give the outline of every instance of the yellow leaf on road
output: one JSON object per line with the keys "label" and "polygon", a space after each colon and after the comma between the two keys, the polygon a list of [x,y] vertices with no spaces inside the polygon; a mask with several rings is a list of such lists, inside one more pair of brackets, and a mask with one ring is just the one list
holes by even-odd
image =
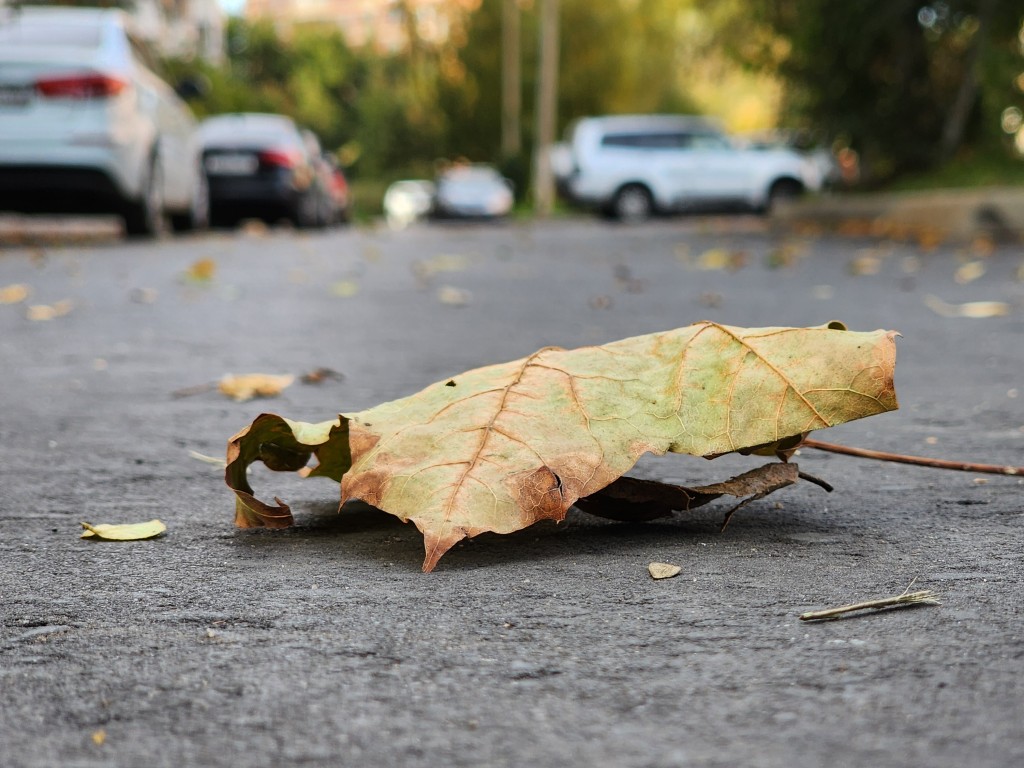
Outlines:
{"label": "yellow leaf on road", "polygon": [[219,391],[239,402],[243,402],[258,397],[274,397],[279,395],[281,391],[291,385],[295,379],[294,375],[275,375],[256,373],[252,374],[234,375],[229,374],[223,377],[218,384]]}
{"label": "yellow leaf on road", "polygon": [[958,318],[981,319],[1009,315],[1011,307],[1008,303],[997,301],[978,301],[959,304],[950,304],[932,295],[924,297],[924,303],[933,311],[943,317],[952,318]]}
{"label": "yellow leaf on road", "polygon": [[157,519],[146,522],[129,524],[101,524],[95,525],[85,522],[80,523],[85,530],[81,535],[81,538],[96,538],[104,540],[124,541],[148,539],[158,536],[166,531],[166,525]]}
{"label": "yellow leaf on road", "polygon": [[48,321],[68,314],[74,309],[74,302],[68,299],[64,299],[52,305],[30,305],[27,310],[26,315],[29,320],[34,321]]}
{"label": "yellow leaf on road", "polygon": [[22,302],[29,296],[29,287],[23,284],[12,284],[0,289],[0,304],[13,304]]}
{"label": "yellow leaf on road", "polygon": [[188,269],[185,274],[186,278],[192,281],[199,282],[207,282],[213,279],[216,272],[217,266],[216,262],[210,258],[203,258],[194,262]]}
{"label": "yellow leaf on road", "polygon": [[954,279],[957,284],[966,284],[972,282],[985,274],[986,268],[985,262],[980,260],[976,260],[961,265],[956,271]]}

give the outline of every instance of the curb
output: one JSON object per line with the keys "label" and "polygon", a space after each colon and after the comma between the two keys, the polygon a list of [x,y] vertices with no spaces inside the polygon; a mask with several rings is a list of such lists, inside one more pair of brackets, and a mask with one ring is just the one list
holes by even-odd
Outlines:
{"label": "curb", "polygon": [[772,214],[772,223],[791,229],[823,229],[845,235],[879,237],[936,244],[949,241],[969,242],[982,237],[1000,243],[1024,242],[1024,187],[999,187],[995,188],[938,190],[934,191],[869,194],[853,194],[833,193],[780,205]]}

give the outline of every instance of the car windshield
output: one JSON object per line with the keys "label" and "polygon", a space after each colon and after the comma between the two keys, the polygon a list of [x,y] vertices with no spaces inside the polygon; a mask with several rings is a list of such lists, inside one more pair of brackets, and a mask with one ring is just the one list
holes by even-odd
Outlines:
{"label": "car windshield", "polygon": [[0,47],[30,47],[51,46],[79,48],[97,48],[101,41],[101,28],[93,24],[71,23],[39,18],[20,18],[15,16],[13,21],[6,21],[0,15]]}
{"label": "car windshield", "polygon": [[466,167],[452,169],[444,173],[440,179],[443,184],[457,184],[476,185],[493,184],[499,181],[500,177],[494,169],[483,167]]}
{"label": "car windshield", "polygon": [[301,140],[296,130],[285,120],[271,117],[267,118],[226,117],[209,119],[200,127],[200,134],[204,143],[223,143],[238,144],[243,142],[258,144],[300,144]]}

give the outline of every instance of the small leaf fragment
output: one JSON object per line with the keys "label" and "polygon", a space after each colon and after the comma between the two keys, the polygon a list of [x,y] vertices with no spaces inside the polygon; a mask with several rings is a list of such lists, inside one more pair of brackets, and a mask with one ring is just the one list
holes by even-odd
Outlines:
{"label": "small leaf fragment", "polygon": [[13,304],[22,302],[29,296],[29,288],[25,285],[16,283],[0,288],[0,304]]}
{"label": "small leaf fragment", "polygon": [[350,298],[356,295],[359,291],[359,285],[355,281],[349,280],[342,280],[334,283],[331,287],[331,294],[339,298]]}
{"label": "small leaf fragment", "polygon": [[85,522],[80,523],[85,530],[81,535],[81,538],[95,538],[103,540],[120,541],[142,540],[158,536],[166,531],[166,526],[158,519],[154,519],[147,522],[126,524],[99,524],[95,525]]}
{"label": "small leaf fragment", "polygon": [[986,265],[984,261],[976,260],[961,265],[956,271],[954,278],[955,282],[962,285],[972,282],[984,275],[986,271]]}
{"label": "small leaf fragment", "polygon": [[957,318],[980,319],[1009,315],[1011,310],[1009,303],[998,301],[977,301],[960,304],[950,304],[933,295],[928,295],[923,299],[926,306],[938,315],[948,318]]}
{"label": "small leaf fragment", "polygon": [[52,305],[32,305],[27,308],[26,317],[32,321],[47,321],[70,314],[74,307],[74,302],[69,299],[65,299],[57,302]]}
{"label": "small leaf fragment", "polygon": [[107,734],[105,730],[101,728],[93,732],[91,736],[91,739],[96,746],[101,746],[105,743]]}
{"label": "small leaf fragment", "polygon": [[276,375],[255,373],[253,374],[233,375],[229,374],[223,377],[218,384],[219,391],[238,402],[243,402],[258,397],[276,397],[296,380],[293,375]]}
{"label": "small leaf fragment", "polygon": [[437,297],[440,303],[450,306],[457,307],[463,307],[468,305],[472,299],[472,295],[469,291],[451,286],[443,286],[437,290]]}
{"label": "small leaf fragment", "polygon": [[185,278],[190,281],[197,282],[209,282],[215,276],[217,265],[213,259],[209,258],[202,258],[191,264],[185,274]]}
{"label": "small leaf fragment", "polygon": [[677,565],[660,562],[653,562],[648,565],[648,570],[652,578],[656,580],[668,579],[677,576],[681,571],[681,567]]}

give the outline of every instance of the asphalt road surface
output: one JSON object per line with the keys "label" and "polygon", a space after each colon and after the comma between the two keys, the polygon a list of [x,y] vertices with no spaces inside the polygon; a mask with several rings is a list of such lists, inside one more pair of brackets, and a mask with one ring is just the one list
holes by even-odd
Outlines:
{"label": "asphalt road surface", "polygon": [[[336,512],[337,488],[331,482],[253,471],[257,493],[287,499],[299,523],[289,531],[238,531],[221,470],[194,455],[221,456],[227,439],[264,410],[315,422],[407,394],[466,369],[520,357],[546,345],[580,346],[711,320],[739,326],[814,325],[839,318],[856,330],[898,329],[897,411],[817,433],[820,439],[883,450],[997,464],[1024,465],[1024,253],[1019,246],[905,244],[770,231],[761,219],[677,219],[628,228],[588,219],[532,224],[421,226],[401,232],[359,227],[312,235],[256,228],[141,244],[104,236],[8,237],[0,252],[0,290],[19,284],[0,307],[0,766],[184,766],[594,766],[652,768],[679,766],[1012,766],[1024,764],[1024,481],[1017,477],[943,471],[805,451],[795,460],[836,487],[832,494],[802,483],[744,508],[720,534],[724,502],[656,524],[615,524],[572,511],[564,523],[468,540],[447,554],[433,574],[421,574],[422,538],[414,528],[367,507]],[[720,481],[757,464],[751,457],[642,459],[639,476],[692,484]],[[314,384],[294,383],[277,398],[236,403],[210,386],[227,373],[303,374],[322,367],[343,375]],[[800,612],[901,593],[911,582],[937,593],[942,603],[802,624]],[[168,524],[166,536],[141,542],[101,543],[79,539],[79,522],[133,522],[156,517]],[[956,304],[1005,301],[1005,315],[959,318]],[[679,564],[680,576],[656,582],[646,572],[652,560]]]}

